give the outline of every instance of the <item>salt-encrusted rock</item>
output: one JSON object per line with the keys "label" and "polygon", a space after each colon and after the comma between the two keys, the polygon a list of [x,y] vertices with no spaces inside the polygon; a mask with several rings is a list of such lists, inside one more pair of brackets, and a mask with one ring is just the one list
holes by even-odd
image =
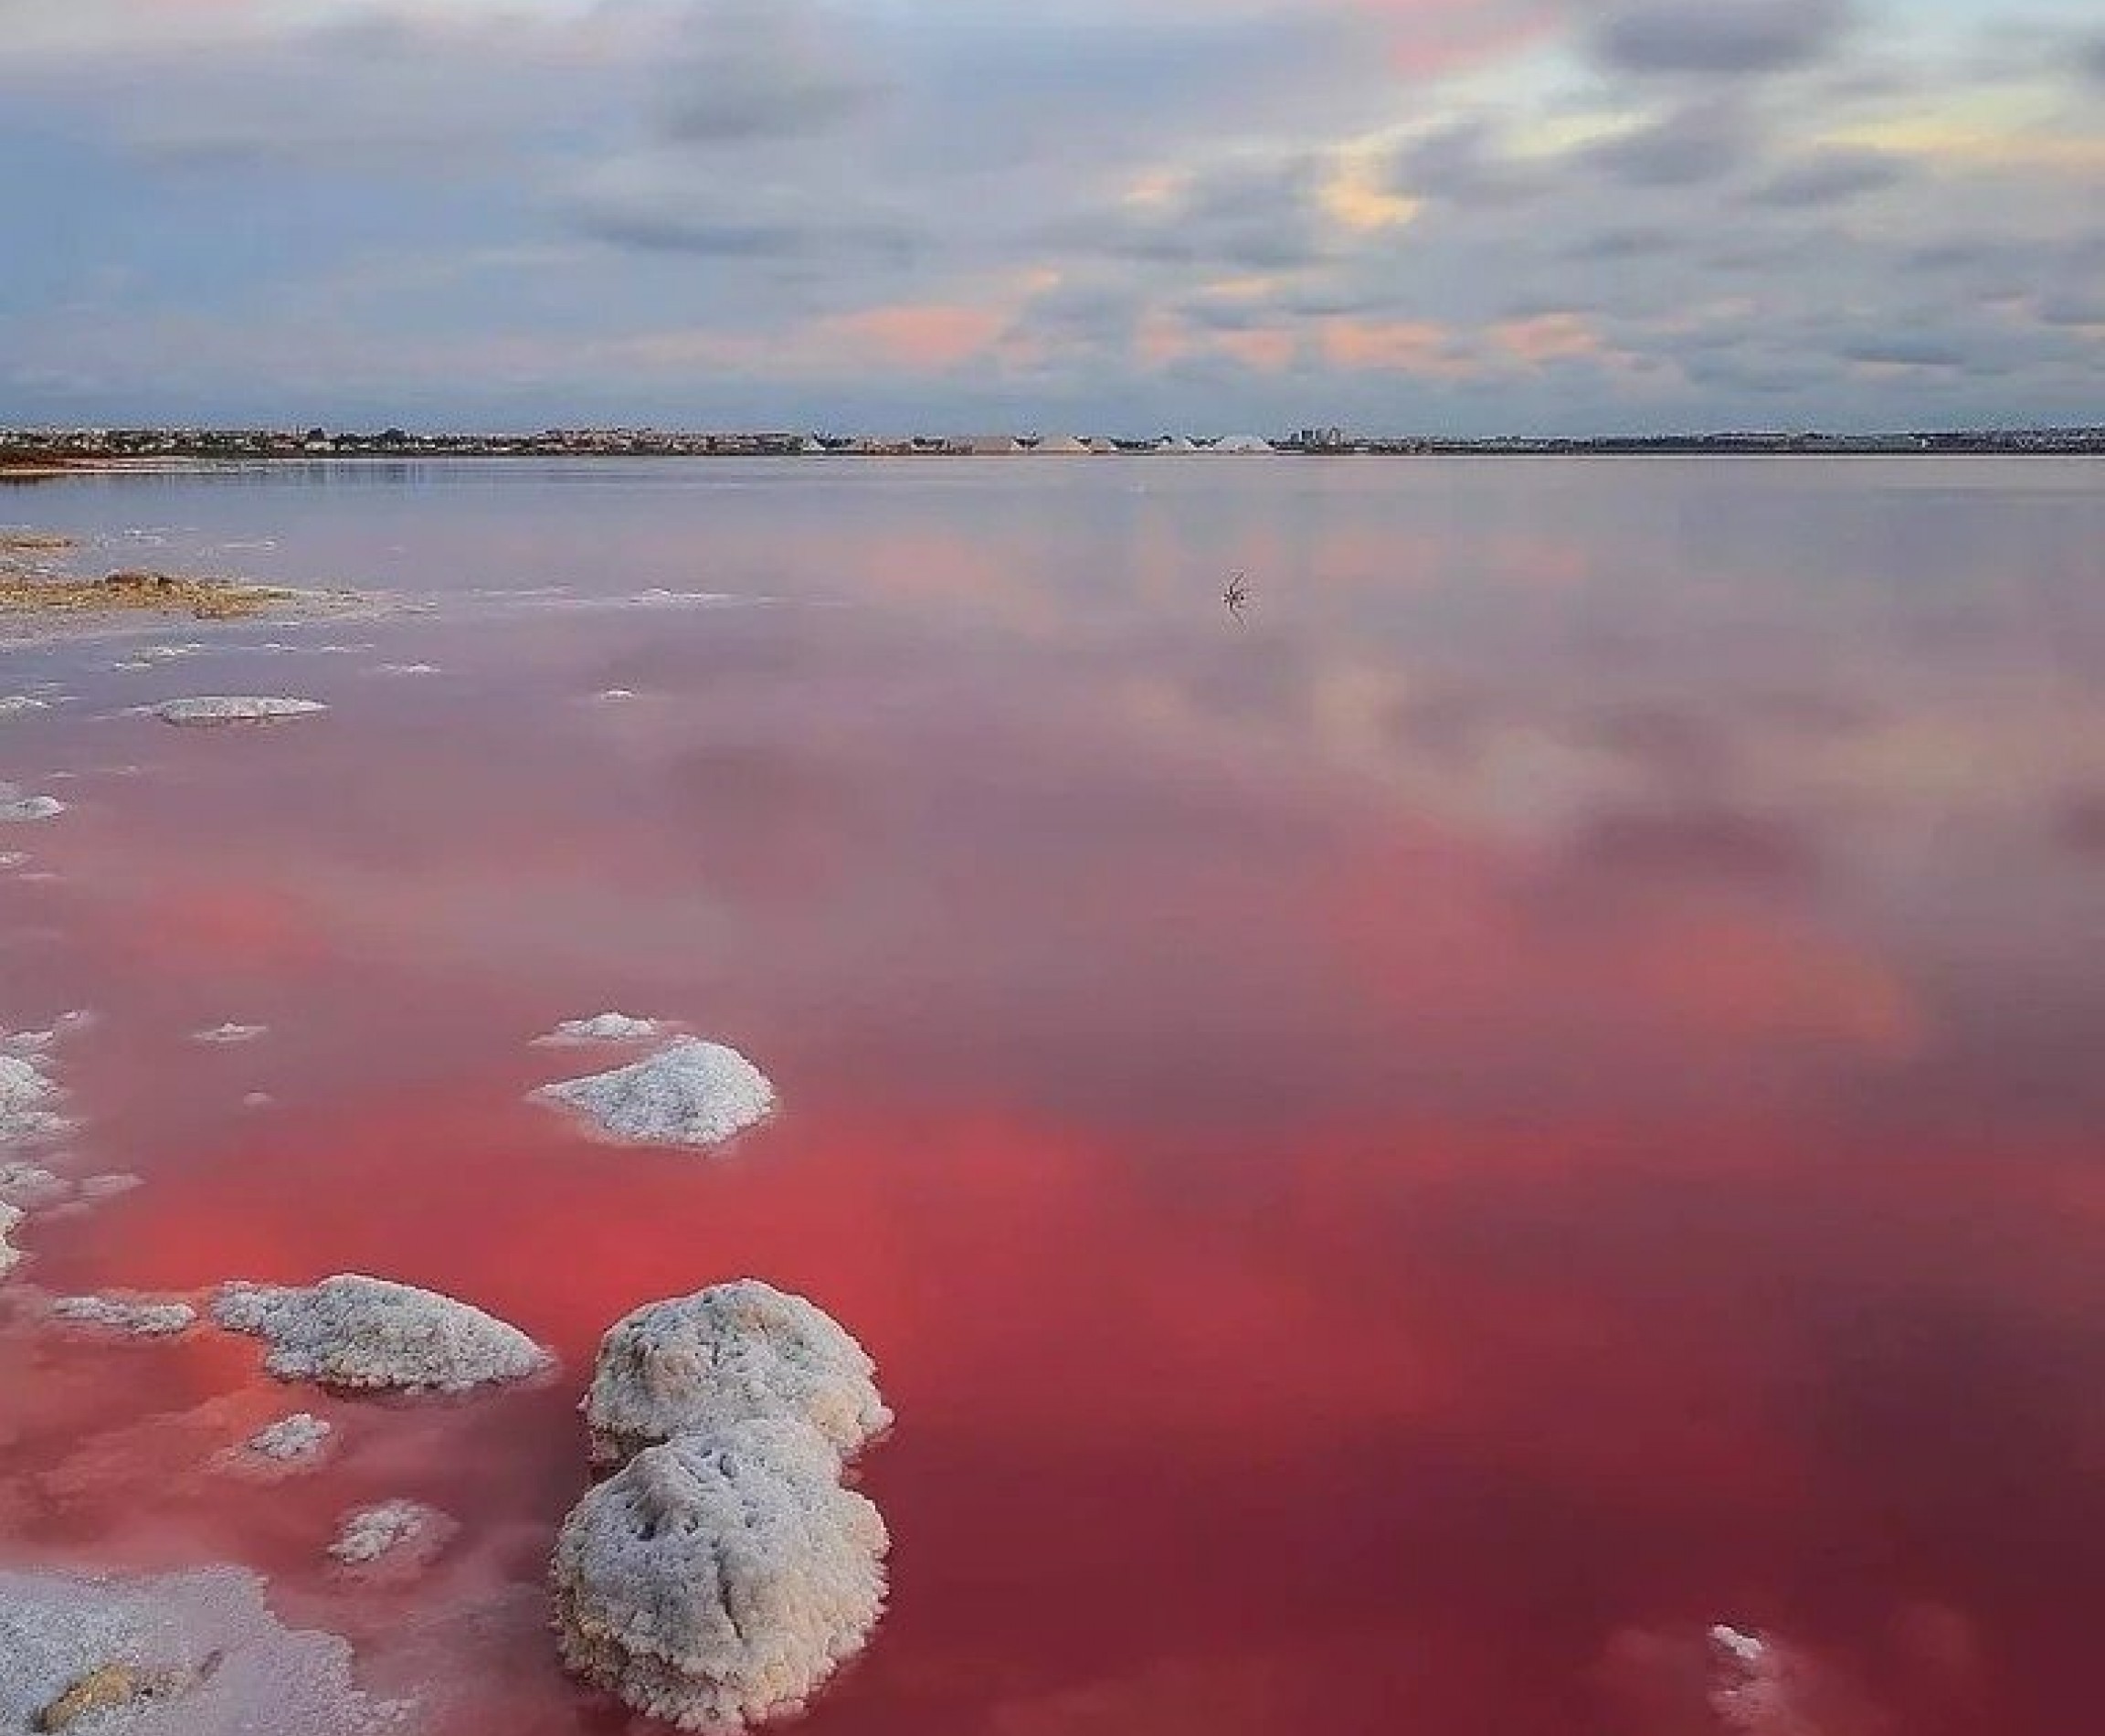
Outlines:
{"label": "salt-encrusted rock", "polygon": [[292,697],[211,695],[172,700],[152,707],[153,714],[165,723],[180,725],[205,725],[270,721],[325,712],[329,708],[320,702]]}
{"label": "salt-encrusted rock", "polygon": [[192,1041],[201,1043],[219,1045],[239,1044],[252,1042],[267,1034],[268,1027],[259,1024],[242,1024],[227,1021],[218,1026],[192,1033]]}
{"label": "salt-encrusted rock", "polygon": [[222,1327],[264,1338],[271,1346],[264,1368],[281,1380],[312,1380],[333,1387],[452,1392],[529,1377],[550,1365],[550,1355],[518,1329],[468,1304],[430,1291],[359,1275],[337,1275],[304,1289],[233,1283],[221,1286],[212,1304],[212,1317]]}
{"label": "salt-encrusted rock", "polygon": [[685,1434],[710,1431],[751,1419],[792,1418],[811,1426],[845,1459],[893,1421],[873,1382],[874,1363],[853,1337],[814,1304],[754,1279],[745,1279],[640,1307],[617,1323],[603,1338],[584,1409],[595,1465],[621,1464],[644,1448]]}
{"label": "salt-encrusted rock", "polygon": [[245,1442],[244,1451],[280,1464],[292,1464],[317,1456],[333,1430],[329,1423],[305,1412],[291,1414],[263,1428]]}
{"label": "salt-encrusted rock", "polygon": [[573,1109],[607,1138],[624,1143],[706,1148],[719,1144],[769,1117],[777,1104],[774,1087],[757,1067],[733,1048],[687,1037],[637,1063],[612,1071],[545,1085],[533,1093],[533,1099]]}
{"label": "salt-encrusted rock", "polygon": [[53,1317],[70,1323],[112,1330],[140,1338],[164,1338],[177,1335],[190,1328],[197,1320],[196,1309],[185,1303],[147,1303],[100,1296],[61,1297],[51,1305]]}
{"label": "salt-encrusted rock", "polygon": [[608,1043],[649,1041],[660,1036],[662,1027],[657,1021],[610,1011],[590,1017],[562,1021],[552,1031],[533,1040],[537,1046],[568,1046],[605,1043]]}
{"label": "salt-encrusted rock", "polygon": [[11,1161],[0,1164],[0,1202],[26,1208],[55,1203],[66,1198],[72,1191],[69,1183],[50,1170],[34,1163]]}
{"label": "salt-encrusted rock", "polygon": [[21,1251],[12,1246],[8,1239],[11,1233],[22,1221],[25,1214],[15,1206],[0,1201],[0,1276],[4,1276],[16,1265],[22,1257]]}
{"label": "salt-encrusted rock", "polygon": [[840,1484],[832,1446],[801,1423],[753,1421],[650,1448],[583,1498],[561,1528],[550,1572],[560,1652],[567,1667],[638,1710],[691,1731],[725,1731],[800,1708],[841,1663],[861,1649],[883,1610],[889,1536],[874,1505]]}
{"label": "salt-encrusted rock", "polygon": [[64,1128],[56,1106],[61,1095],[58,1085],[30,1054],[0,1053],[0,1152],[47,1138]]}
{"label": "salt-encrusted rock", "polygon": [[370,1700],[353,1685],[351,1648],[336,1635],[289,1631],[277,1622],[265,1603],[262,1581],[239,1568],[217,1567],[157,1578],[92,1579],[56,1573],[0,1572],[0,1736],[71,1729],[103,1736],[370,1736],[408,1729],[405,1706]]}
{"label": "salt-encrusted rock", "polygon": [[395,677],[436,675],[444,672],[440,667],[428,662],[385,663],[376,666],[371,672],[380,675]]}
{"label": "salt-encrusted rock", "polygon": [[364,1568],[382,1564],[392,1570],[414,1569],[429,1563],[459,1529],[450,1517],[418,1502],[397,1498],[351,1512],[342,1520],[337,1537],[328,1548],[329,1556],[344,1566]]}
{"label": "salt-encrusted rock", "polygon": [[65,803],[47,794],[21,797],[6,794],[7,787],[0,786],[0,823],[25,823],[54,818],[67,811]]}

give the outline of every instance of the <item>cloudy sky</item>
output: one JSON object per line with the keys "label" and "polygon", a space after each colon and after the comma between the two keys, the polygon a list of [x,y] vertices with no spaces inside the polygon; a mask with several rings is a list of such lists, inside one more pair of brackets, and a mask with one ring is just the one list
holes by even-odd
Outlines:
{"label": "cloudy sky", "polygon": [[212,420],[524,427],[582,420],[872,429],[1271,429],[1313,422],[1457,432],[1799,426],[1878,427],[2105,419],[2105,16],[2096,0],[0,0],[0,421]]}

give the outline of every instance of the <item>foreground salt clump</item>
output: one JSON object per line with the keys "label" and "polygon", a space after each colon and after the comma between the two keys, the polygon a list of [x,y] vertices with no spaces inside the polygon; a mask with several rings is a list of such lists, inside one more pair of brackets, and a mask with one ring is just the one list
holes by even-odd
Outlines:
{"label": "foreground salt clump", "polygon": [[841,1662],[860,1650],[883,1610],[889,1536],[874,1505],[839,1484],[837,1458],[830,1443],[799,1422],[752,1421],[650,1448],[578,1503],[559,1533],[550,1575],[560,1649],[567,1667],[638,1710],[691,1731],[723,1731],[800,1708]]}
{"label": "foreground salt clump", "polygon": [[336,1635],[289,1631],[270,1613],[261,1580],[242,1569],[219,1567],[150,1579],[91,1579],[65,1574],[0,1572],[0,1736],[75,1728],[104,1736],[363,1736],[409,1729],[407,1706],[370,1700],[353,1685],[351,1648]]}
{"label": "foreground salt clump", "polygon": [[13,785],[0,784],[0,823],[26,823],[55,818],[67,810],[64,803],[47,794],[23,796]]}
{"label": "foreground salt clump", "polygon": [[197,1320],[196,1309],[185,1303],[146,1303],[100,1296],[61,1297],[52,1304],[52,1316],[70,1323],[109,1329],[141,1338],[164,1338],[178,1335],[189,1329]]}
{"label": "foreground salt clump", "polygon": [[4,1276],[16,1265],[22,1257],[21,1251],[12,1246],[8,1239],[11,1233],[23,1220],[25,1214],[21,1210],[4,1201],[0,1201],[0,1276]]}
{"label": "foreground salt clump", "polygon": [[564,1021],[552,1031],[534,1040],[536,1046],[566,1046],[602,1043],[623,1043],[647,1041],[658,1037],[662,1028],[657,1021],[610,1011],[587,1018]]}
{"label": "foreground salt clump", "polygon": [[685,1434],[763,1418],[796,1419],[815,1429],[843,1459],[890,1425],[893,1419],[873,1381],[874,1363],[853,1337],[813,1303],[747,1278],[640,1307],[616,1324],[601,1341],[591,1388],[582,1407],[591,1434],[591,1458],[596,1465],[619,1465],[646,1447]]}
{"label": "foreground salt clump", "polygon": [[[48,1141],[65,1129],[66,1122],[56,1107],[63,1095],[56,1082],[44,1070],[36,1057],[42,1046],[25,1043],[23,1053],[0,1051],[0,1153]],[[45,1032],[23,1033],[25,1038],[42,1038]]]}
{"label": "foreground salt clump", "polygon": [[767,1117],[777,1103],[772,1084],[749,1060],[728,1046],[687,1037],[633,1064],[605,1073],[545,1085],[532,1094],[533,1099],[571,1107],[611,1139],[628,1143],[706,1148],[721,1143]]}
{"label": "foreground salt clump", "polygon": [[192,1041],[201,1043],[219,1045],[230,1045],[253,1042],[267,1034],[268,1027],[259,1024],[243,1024],[233,1021],[227,1021],[217,1027],[192,1032]]}
{"label": "foreground salt clump", "polygon": [[210,695],[172,700],[150,708],[164,722],[179,725],[201,725],[268,721],[325,712],[329,707],[319,702],[291,697]]}
{"label": "foreground salt clump", "polygon": [[467,1304],[428,1290],[359,1275],[337,1275],[304,1289],[233,1283],[221,1287],[212,1304],[212,1317],[221,1327],[263,1338],[271,1345],[264,1368],[281,1380],[312,1380],[333,1387],[451,1392],[529,1377],[550,1366],[550,1355],[518,1329]]}

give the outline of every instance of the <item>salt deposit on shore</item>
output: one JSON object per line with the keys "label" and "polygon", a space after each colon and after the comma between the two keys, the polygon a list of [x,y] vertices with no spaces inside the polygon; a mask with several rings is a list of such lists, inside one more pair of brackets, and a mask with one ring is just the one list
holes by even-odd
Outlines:
{"label": "salt deposit on shore", "polygon": [[271,1346],[263,1364],[271,1375],[286,1381],[310,1380],[333,1387],[459,1392],[481,1385],[525,1379],[553,1365],[551,1356],[524,1333],[472,1306],[428,1290],[358,1275],[337,1275],[304,1289],[233,1283],[222,1286],[212,1302],[212,1318],[223,1328],[260,1337]]}
{"label": "salt deposit on shore", "polygon": [[840,1664],[861,1649],[883,1610],[889,1536],[874,1505],[839,1484],[835,1451],[819,1434],[795,1421],[750,1421],[648,1449],[614,1477],[588,1492],[562,1525],[552,1564],[551,1583],[561,1656],[571,1669],[640,1711],[691,1731],[726,1730],[803,1707]]}
{"label": "salt deposit on shore", "polygon": [[51,1307],[54,1318],[73,1324],[102,1328],[139,1338],[167,1338],[188,1330],[197,1320],[196,1309],[185,1302],[152,1303],[103,1296],[75,1296],[58,1298]]}
{"label": "salt deposit on shore", "polygon": [[48,709],[48,701],[27,694],[0,695],[0,716],[15,715]]}
{"label": "salt deposit on shore", "polygon": [[48,1033],[37,1032],[11,1036],[0,1053],[0,1155],[48,1142],[65,1130],[66,1123],[57,1108],[64,1094],[37,1061],[45,1044],[23,1042],[24,1038],[43,1038]]}
{"label": "salt deposit on shore", "polygon": [[682,1434],[715,1430],[752,1419],[791,1418],[809,1425],[845,1459],[894,1421],[874,1383],[875,1364],[852,1335],[811,1302],[747,1278],[639,1307],[605,1334],[583,1410],[591,1436],[591,1458],[596,1465],[619,1465],[643,1449]]}
{"label": "salt deposit on shore", "polygon": [[25,1214],[18,1208],[0,1201],[0,1276],[4,1276],[18,1264],[22,1256],[21,1251],[10,1244],[9,1236],[23,1220]]}
{"label": "salt deposit on shore", "polygon": [[171,700],[148,708],[159,720],[175,725],[196,726],[265,722],[326,712],[326,704],[301,698],[271,696],[229,696],[213,695]]}
{"label": "salt deposit on shore", "polygon": [[562,1021],[551,1032],[534,1039],[535,1046],[569,1046],[598,1043],[625,1043],[652,1040],[661,1033],[662,1026],[657,1021],[610,1011],[590,1017]]}
{"label": "salt deposit on shore", "polygon": [[774,1087],[757,1067],[733,1048],[699,1039],[685,1038],[629,1066],[539,1087],[532,1099],[572,1109],[606,1138],[625,1143],[705,1148],[717,1145],[767,1118],[777,1105]]}
{"label": "salt deposit on shore", "polygon": [[241,1568],[216,1567],[155,1578],[122,1579],[0,1572],[0,1736],[74,1728],[105,1736],[364,1736],[409,1730],[409,1707],[368,1699],[353,1683],[351,1648],[336,1635],[287,1630],[265,1604],[263,1581]]}

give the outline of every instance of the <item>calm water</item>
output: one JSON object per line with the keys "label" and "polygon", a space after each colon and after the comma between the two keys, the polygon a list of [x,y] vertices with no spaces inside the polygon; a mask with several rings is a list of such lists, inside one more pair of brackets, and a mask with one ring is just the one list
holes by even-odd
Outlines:
{"label": "calm water", "polygon": [[[262,1382],[247,1340],[108,1345],[0,1328],[0,1561],[255,1563],[290,1616],[352,1635],[381,1687],[443,1674],[447,1729],[541,1736],[624,1728],[552,1665],[536,1587],[550,1535],[585,1474],[574,1403],[598,1332],[636,1302],[749,1273],[812,1296],[871,1347],[901,1424],[862,1470],[895,1535],[894,1605],[869,1652],[809,1717],[811,1735],[1698,1736],[1729,1728],[1704,1702],[1702,1630],[1729,1621],[1790,1648],[1801,1704],[1761,1736],[2073,1736],[2095,1729],[2105,1519],[2105,470],[2075,462],[1095,462],[348,467],[74,482],[0,493],[0,519],[111,538],[88,558],[395,588],[433,607],[382,621],[155,633],[211,649],[143,672],[111,669],[139,640],[0,652],[0,693],[55,679],[74,702],[0,723],[0,777],[63,795],[70,813],[0,837],[50,879],[0,878],[0,1025],[97,1011],[62,1052],[87,1167],[146,1180],[89,1214],[33,1220],[17,1286],[175,1288],[365,1269],[468,1297],[558,1348],[562,1384],[455,1405],[313,1403],[344,1426],[328,1470],[263,1491],[204,1470],[217,1447],[313,1397]],[[555,1020],[610,1009],[682,1019],[756,1056],[781,1085],[788,1113],[719,1162],[593,1146],[521,1096],[575,1060],[526,1046]],[[320,1563],[343,1508],[405,1494],[466,1521],[455,1551],[415,1588],[350,1593]],[[333,712],[265,731],[175,732],[123,707],[213,691],[304,693]],[[200,1048],[186,1034],[228,1019],[271,1027],[254,1045]],[[1219,600],[1238,567],[1254,593],[1241,622]]]}

